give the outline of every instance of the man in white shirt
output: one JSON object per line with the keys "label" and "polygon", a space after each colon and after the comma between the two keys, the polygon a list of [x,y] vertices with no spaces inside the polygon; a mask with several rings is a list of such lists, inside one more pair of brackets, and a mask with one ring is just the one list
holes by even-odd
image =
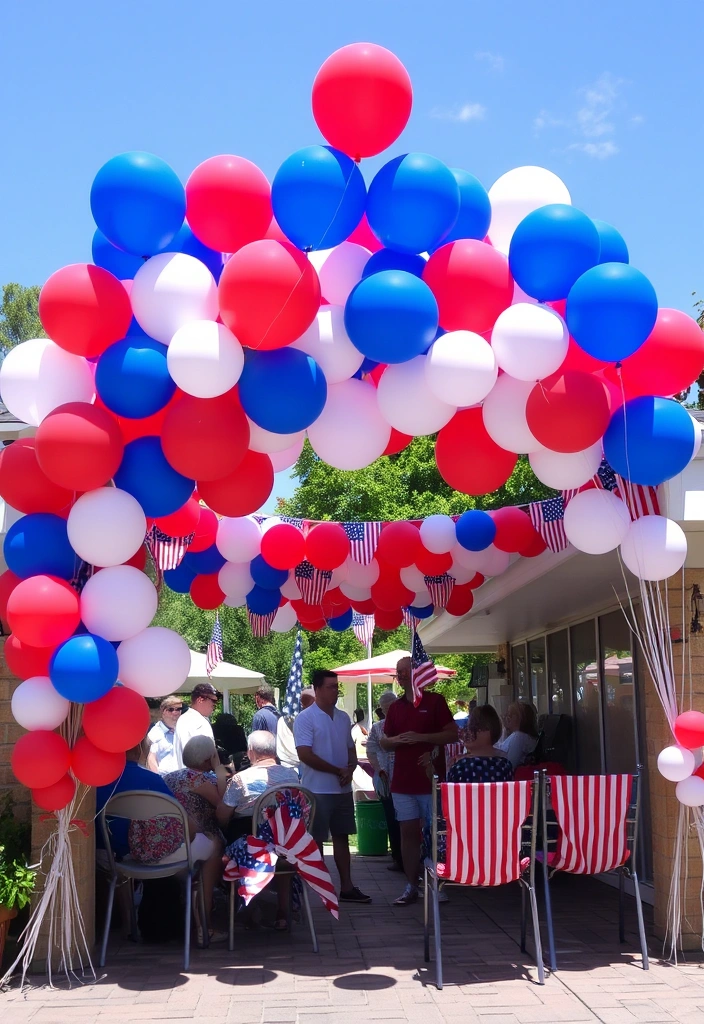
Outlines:
{"label": "man in white shirt", "polygon": [[151,744],[146,766],[151,770],[163,775],[176,770],[178,766],[174,752],[175,729],[182,711],[182,699],[174,694],[163,699],[160,706],[162,718],[150,730],[147,737]]}
{"label": "man in white shirt", "polygon": [[[300,762],[296,748],[293,730],[295,718],[287,716],[281,716],[278,721],[276,737],[276,755],[282,766],[299,770]],[[315,701],[315,696],[312,688],[307,688],[302,690],[300,699],[302,711],[311,706]]]}
{"label": "man in white shirt", "polygon": [[312,833],[322,853],[323,844],[331,833],[334,858],[340,877],[340,900],[358,903],[369,903],[372,899],[352,884],[349,835],[357,833],[351,782],[357,763],[356,751],[351,735],[351,723],[346,713],[336,707],[339,694],[337,675],[329,670],[316,670],[311,678],[316,702],[296,717],[294,724],[294,736],[301,767],[301,784],[316,795],[316,807]]}
{"label": "man in white shirt", "polygon": [[212,727],[209,720],[212,715],[221,695],[211,683],[198,683],[192,692],[190,707],[181,714],[176,726],[174,742],[174,753],[179,770],[184,767],[183,756],[183,750],[188,740],[197,735],[205,735],[214,740]]}

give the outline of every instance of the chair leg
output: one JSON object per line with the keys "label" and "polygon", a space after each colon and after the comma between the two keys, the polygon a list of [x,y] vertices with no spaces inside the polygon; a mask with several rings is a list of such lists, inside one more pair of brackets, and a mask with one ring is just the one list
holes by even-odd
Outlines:
{"label": "chair leg", "polygon": [[129,883],[130,907],[131,937],[134,942],[139,942],[139,930],[135,900],[135,892],[134,879],[130,878]]}
{"label": "chair leg", "polygon": [[184,948],[184,970],[188,971],[190,964],[191,919],[192,895],[192,878],[190,872],[186,876],[186,887],[185,900],[186,904],[185,911],[185,925]]}
{"label": "chair leg", "polygon": [[234,937],[234,929],[236,906],[236,894],[235,881],[230,881],[229,902],[229,917],[228,940],[228,951],[234,951],[235,946]]}
{"label": "chair leg", "polygon": [[539,919],[537,901],[535,889],[529,885],[529,893],[531,905],[534,938],[536,958],[536,963],[538,971],[538,978],[540,986],[545,984],[545,977]]}
{"label": "chair leg", "polygon": [[619,895],[618,900],[619,922],[619,940],[621,944],[625,943],[624,898],[624,889],[625,873],[623,868],[621,867],[618,872],[619,878]]}
{"label": "chair leg", "polygon": [[521,952],[526,952],[527,917],[526,911],[527,895],[527,884],[521,880],[520,884],[521,898],[521,922],[520,945]]}
{"label": "chair leg", "polygon": [[543,869],[544,898],[547,926],[549,951],[550,969],[553,973],[557,971],[556,952],[552,914],[549,874],[548,866],[544,862]]}
{"label": "chair leg", "polygon": [[100,952],[99,967],[105,967],[107,947],[108,942],[112,916],[115,891],[118,877],[114,874],[110,881],[104,929]]}
{"label": "chair leg", "polygon": [[313,950],[314,954],[320,952],[311,909],[307,884],[305,881],[302,880],[302,892],[303,902],[311,936]]}
{"label": "chair leg", "polygon": [[424,959],[426,963],[430,961],[430,945],[429,922],[429,874],[426,866],[424,870],[423,918],[424,928]]}
{"label": "chair leg", "polygon": [[209,931],[207,921],[207,911],[204,888],[203,884],[202,873],[200,873],[197,882],[198,914],[201,924],[203,939],[203,947],[206,948],[209,946]]}
{"label": "chair leg", "polygon": [[432,892],[434,936],[435,944],[436,974],[436,986],[440,991],[443,987],[442,955],[441,944],[441,926],[439,906],[439,894],[437,878],[433,878]]}
{"label": "chair leg", "polygon": [[637,874],[633,873],[632,877],[634,885],[639,934],[642,956],[642,965],[644,970],[649,970],[649,961],[644,923],[641,897],[639,883]]}

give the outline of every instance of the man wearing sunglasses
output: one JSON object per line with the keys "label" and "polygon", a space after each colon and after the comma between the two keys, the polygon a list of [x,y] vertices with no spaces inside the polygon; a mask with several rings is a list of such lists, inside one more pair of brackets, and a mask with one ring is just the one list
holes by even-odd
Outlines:
{"label": "man wearing sunglasses", "polygon": [[177,770],[178,766],[174,752],[175,729],[182,711],[182,701],[180,697],[172,695],[163,699],[160,706],[161,718],[148,732],[147,737],[151,745],[147,761],[147,766],[151,771],[161,774],[165,774]]}
{"label": "man wearing sunglasses", "polygon": [[198,683],[192,691],[190,707],[180,715],[175,729],[174,752],[178,768],[184,768],[183,755],[183,750],[187,742],[196,735],[205,735],[214,740],[212,727],[209,720],[212,715],[221,695],[211,683]]}

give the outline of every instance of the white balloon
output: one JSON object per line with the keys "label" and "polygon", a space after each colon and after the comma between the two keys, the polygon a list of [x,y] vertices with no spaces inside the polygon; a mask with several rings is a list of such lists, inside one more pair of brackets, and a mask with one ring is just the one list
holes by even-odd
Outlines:
{"label": "white balloon", "polygon": [[702,425],[690,412],[690,416],[693,422],[694,428],[694,443],[693,452],[691,458],[692,460],[696,458],[702,446]]}
{"label": "white balloon", "polygon": [[703,762],[704,764],[704,748],[700,747],[691,751],[695,759],[695,770],[700,767]]}
{"label": "white balloon", "polygon": [[255,519],[249,516],[235,518],[223,517],[218,524],[216,538],[216,545],[221,555],[231,562],[249,562],[260,553],[262,533],[260,526]]}
{"label": "white balloon", "polygon": [[196,258],[182,253],[162,253],[151,257],[135,274],[130,294],[133,312],[139,324],[150,337],[168,345],[178,330],[192,321],[216,320],[218,315],[217,285],[208,268]]}
{"label": "white balloon", "polygon": [[345,564],[347,572],[346,579],[352,586],[365,588],[370,587],[379,580],[380,572],[380,567],[377,560],[373,559],[366,565],[361,564],[349,556]]}
{"label": "white balloon", "polygon": [[492,346],[478,334],[468,331],[460,330],[444,334],[432,344],[425,357],[425,372],[428,385],[434,396],[445,402],[460,407],[469,407],[482,401],[491,390],[496,382],[498,374],[497,362]]}
{"label": "white balloon", "polygon": [[59,694],[47,676],[33,676],[24,681],[15,689],[11,701],[12,715],[20,726],[28,731],[47,730],[51,731],[59,727],[67,718],[71,702]]}
{"label": "white balloon", "polygon": [[94,375],[88,362],[82,357],[69,353],[48,339],[41,338],[28,340],[9,350],[0,367],[0,393],[3,403],[17,419],[33,426],[38,426],[49,413],[61,405],[71,402],[92,402],[95,394]]}
{"label": "white balloon", "polygon": [[492,390],[484,400],[482,408],[483,422],[488,434],[498,445],[506,450],[519,454],[526,454],[542,450],[543,446],[537,440],[529,429],[526,419],[526,405],[528,397],[534,386],[534,382],[528,382],[516,379],[507,374],[502,374],[498,378]]}
{"label": "white balloon", "polygon": [[412,607],[423,608],[427,607],[433,603],[433,601],[429,591],[425,587],[413,593],[415,594],[412,603]]}
{"label": "white balloon", "polygon": [[497,549],[494,545],[491,545],[482,551],[470,553],[474,556],[474,563],[476,570],[488,577],[498,576],[508,568],[510,561],[510,557],[509,553]]}
{"label": "white balloon", "polygon": [[168,628],[156,626],[145,629],[121,643],[117,651],[119,664],[119,679],[123,685],[147,697],[162,697],[178,690],[188,678],[191,665],[190,651],[186,642],[179,634]]}
{"label": "white balloon", "polygon": [[618,547],[628,532],[631,522],[630,512],[624,502],[611,492],[600,489],[593,489],[575,494],[569,502],[564,514],[564,526],[567,539],[579,550],[589,554],[602,554],[613,550]]}
{"label": "white balloon", "polygon": [[588,449],[572,453],[561,453],[543,449],[529,454],[529,461],[535,475],[542,483],[557,490],[577,489],[593,478],[601,463],[603,455],[601,439]]}
{"label": "white balloon", "polygon": [[338,587],[342,582],[349,579],[348,563],[346,561],[332,571],[332,574],[328,590]]}
{"label": "white balloon", "polygon": [[560,178],[550,171],[536,166],[524,166],[510,170],[499,177],[488,191],[492,212],[489,236],[493,247],[508,256],[511,238],[518,224],[530,213],[543,206],[557,203],[571,205],[571,198],[568,190]]}
{"label": "white balloon", "polygon": [[563,320],[556,311],[545,305],[538,305],[520,302],[505,309],[498,317],[492,331],[491,346],[499,366],[515,379],[534,382],[552,374],[562,365],[567,354],[569,343],[569,333]]}
{"label": "white balloon", "polygon": [[293,343],[290,347],[304,352],[313,358],[322,369],[328,385],[345,381],[356,373],[364,360],[363,354],[356,349],[348,337],[344,323],[344,307],[336,305],[328,305],[322,307],[311,325],[304,334]]}
{"label": "white balloon", "polygon": [[669,781],[678,782],[690,777],[695,769],[695,758],[691,751],[674,744],[663,749],[659,754],[657,760],[657,768],[661,775]]}
{"label": "white balloon", "polygon": [[476,574],[476,570],[473,568],[466,568],[453,560],[453,562],[448,571],[458,585],[461,585],[470,582]]}
{"label": "white balloon", "polygon": [[384,451],[391,435],[391,428],[382,415],[377,404],[376,390],[372,384],[358,379],[352,379],[329,386],[325,406],[320,416],[308,429],[308,438],[317,455],[329,465],[342,470],[357,470],[372,464]]}
{"label": "white balloon", "polygon": [[399,575],[403,585],[413,592],[417,592],[426,589],[424,574],[414,565],[400,569]]}
{"label": "white balloon", "polygon": [[232,597],[225,597],[223,604],[228,607],[237,608],[246,606],[246,595],[239,595],[239,594]]}
{"label": "white balloon", "polygon": [[136,635],[148,626],[156,613],[158,602],[157,591],[147,575],[133,566],[119,565],[102,569],[90,578],[83,589],[80,601],[81,619],[89,631],[111,641],[120,641]]}
{"label": "white balloon", "polygon": [[371,255],[369,250],[356,243],[345,241],[333,249],[315,251],[309,254],[309,260],[315,267],[320,281],[321,293],[328,303],[344,306],[352,290],[361,279],[364,268]]}
{"label": "white balloon", "polygon": [[144,542],[146,531],[146,519],[140,503],[128,492],[114,487],[102,487],[82,494],[71,509],[67,521],[68,541],[80,558],[92,565],[107,567],[121,565],[134,555]]}
{"label": "white balloon", "polygon": [[451,552],[456,542],[456,533],[455,524],[451,517],[443,514],[434,514],[424,519],[420,526],[420,534],[422,543],[427,550],[436,554]]}
{"label": "white balloon", "polygon": [[233,388],[240,378],[244,364],[244,354],[239,341],[225,325],[208,320],[197,320],[186,323],[176,331],[169,345],[167,356],[167,364],[170,376],[181,390],[190,395],[206,399],[222,395]]}
{"label": "white balloon", "polygon": [[254,582],[250,572],[250,562],[226,562],[218,572],[218,584],[227,597],[240,596],[245,597],[254,586]]}
{"label": "white balloon", "polygon": [[453,547],[451,551],[453,559],[453,565],[462,567],[466,570],[471,570],[474,574],[477,570],[477,556],[478,552],[468,550],[457,542]]}
{"label": "white balloon", "polygon": [[287,603],[278,609],[272,623],[271,628],[274,632],[281,633],[289,632],[296,624],[297,618],[295,610],[291,604]]}
{"label": "white balloon", "polygon": [[678,801],[682,804],[689,807],[698,807],[704,805],[704,780],[698,776],[692,776],[677,783],[675,790],[675,794]]}
{"label": "white balloon", "polygon": [[282,452],[305,439],[305,431],[286,434],[274,433],[263,428],[248,419],[250,430],[250,437],[249,448],[260,453],[272,454]]}
{"label": "white balloon", "polygon": [[294,570],[291,570],[289,577],[284,583],[280,589],[283,596],[289,599],[289,601],[301,599],[302,595],[299,587],[295,579]]}
{"label": "white balloon", "polygon": [[340,585],[341,592],[351,600],[362,601],[367,600],[371,598],[371,587],[357,587],[353,585],[348,581],[343,581]]}
{"label": "white balloon", "polygon": [[683,567],[687,553],[687,542],[685,534],[678,524],[660,515],[646,515],[632,522],[621,546],[621,556],[626,567],[640,579],[650,581],[663,581],[676,573]]}
{"label": "white balloon", "polygon": [[302,452],[305,440],[305,433],[297,441],[283,451],[268,453],[275,474],[280,473],[294,466]]}
{"label": "white balloon", "polygon": [[422,436],[434,433],[446,425],[455,413],[457,406],[444,401],[431,391],[426,374],[426,356],[421,355],[402,363],[389,365],[380,378],[377,390],[377,398],[380,411],[386,421],[397,430],[413,436]]}

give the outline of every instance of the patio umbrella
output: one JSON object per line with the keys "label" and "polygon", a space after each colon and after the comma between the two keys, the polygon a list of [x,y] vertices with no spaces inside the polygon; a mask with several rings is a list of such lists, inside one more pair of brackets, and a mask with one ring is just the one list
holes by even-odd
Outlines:
{"label": "patio umbrella", "polygon": [[[396,650],[344,665],[333,670],[340,678],[371,677],[372,683],[390,683],[395,675],[397,662],[403,658],[411,656],[409,651],[403,650]],[[456,676],[456,671],[434,662],[439,678],[449,678]]]}
{"label": "patio umbrella", "polygon": [[223,693],[223,711],[229,712],[229,693],[254,694],[265,679],[263,674],[222,661],[213,670],[212,674],[209,678],[206,671],[206,654],[191,650],[191,667],[188,677],[177,692],[189,693],[199,683],[211,682],[215,687]]}

